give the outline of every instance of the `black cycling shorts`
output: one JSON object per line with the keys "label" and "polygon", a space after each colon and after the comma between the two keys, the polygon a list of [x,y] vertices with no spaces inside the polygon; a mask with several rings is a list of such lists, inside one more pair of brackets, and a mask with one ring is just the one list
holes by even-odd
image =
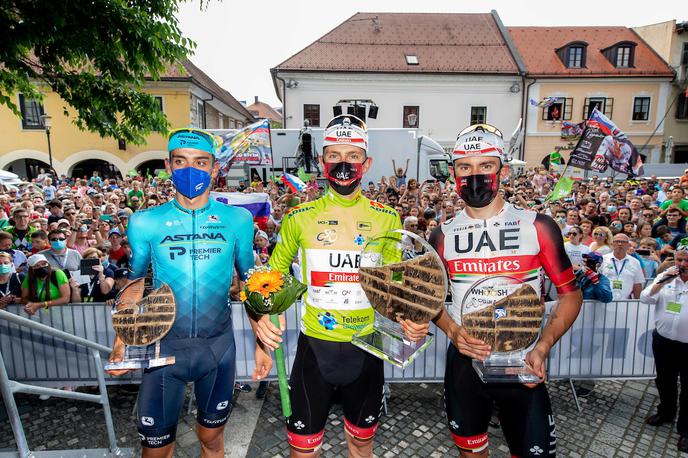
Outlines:
{"label": "black cycling shorts", "polygon": [[235,343],[232,331],[213,338],[192,338],[163,341],[161,347],[161,355],[174,355],[176,360],[175,364],[145,370],[142,383],[139,392],[137,426],[142,446],[153,448],[163,447],[175,441],[177,425],[184,399],[187,382],[194,382],[194,391],[197,408],[197,422],[202,426],[208,428],[220,428],[226,423],[231,411],[235,370]]}
{"label": "black cycling shorts", "polygon": [[445,376],[445,404],[449,428],[455,443],[460,449],[471,452],[478,452],[488,448],[488,426],[492,413],[493,402],[497,404],[499,419],[512,456],[521,458],[530,457],[552,457],[556,455],[556,434],[550,401],[545,384],[541,383],[532,389],[520,384],[495,383],[487,384],[483,383],[473,368],[471,358],[460,353],[454,345],[450,345],[447,352],[447,362]]}
{"label": "black cycling shorts", "polygon": [[331,342],[313,338],[300,333],[295,359],[290,378],[290,395],[292,407],[292,415],[287,420],[288,441],[291,447],[302,452],[309,452],[317,449],[321,444],[327,419],[333,398],[336,392],[343,408],[345,429],[350,435],[361,441],[371,440],[374,436],[382,409],[384,374],[383,361],[346,342]]}

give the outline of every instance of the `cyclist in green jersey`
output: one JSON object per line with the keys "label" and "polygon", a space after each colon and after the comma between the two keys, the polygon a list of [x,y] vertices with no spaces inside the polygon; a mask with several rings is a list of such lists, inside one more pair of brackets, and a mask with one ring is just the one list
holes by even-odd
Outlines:
{"label": "cyclist in green jersey", "polygon": [[[308,286],[296,355],[290,378],[290,395],[293,412],[287,420],[287,431],[292,457],[308,457],[319,456],[325,426],[334,392],[338,392],[344,412],[344,428],[350,457],[372,457],[373,439],[382,408],[384,374],[383,361],[351,345],[351,337],[373,321],[373,311],[358,282],[358,270],[361,250],[368,238],[385,231],[402,228],[396,210],[362,196],[360,186],[362,176],[370,167],[373,158],[367,156],[367,130],[362,120],[350,115],[340,115],[330,122],[325,131],[323,156],[320,161],[329,184],[329,190],[322,198],[296,206],[284,217],[276,246],[269,262],[272,267],[284,272],[288,271],[296,255],[300,254],[302,279]],[[263,317],[254,328],[259,339],[267,346],[274,349],[281,340],[282,331]],[[427,333],[428,325],[420,325],[405,319],[402,325],[408,337],[416,341]]]}

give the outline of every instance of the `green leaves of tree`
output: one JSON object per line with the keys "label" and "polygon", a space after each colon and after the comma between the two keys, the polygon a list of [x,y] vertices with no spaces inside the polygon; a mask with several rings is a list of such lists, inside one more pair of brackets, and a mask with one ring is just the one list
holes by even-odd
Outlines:
{"label": "green leaves of tree", "polygon": [[7,106],[20,117],[20,112],[11,95],[21,92],[25,97],[41,100],[47,86],[61,96],[76,112],[75,124],[81,129],[88,129],[101,135],[124,139],[134,143],[144,143],[146,135],[153,131],[165,132],[170,125],[153,97],[141,91],[146,79],[159,79],[169,68],[173,68],[192,51],[196,44],[182,36],[175,14],[182,0],[3,0],[0,4],[0,104]]}

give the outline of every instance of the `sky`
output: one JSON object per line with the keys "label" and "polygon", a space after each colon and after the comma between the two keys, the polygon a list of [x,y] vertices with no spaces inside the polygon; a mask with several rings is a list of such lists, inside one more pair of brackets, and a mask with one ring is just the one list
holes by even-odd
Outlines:
{"label": "sky", "polygon": [[193,0],[181,5],[177,15],[183,34],[197,43],[191,60],[237,99],[253,103],[255,96],[275,107],[281,104],[275,92],[269,70],[318,39],[357,12],[407,12],[486,13],[495,8],[505,26],[584,26],[615,25],[631,27],[656,23],[674,19],[680,22],[688,20],[688,7],[685,0],[585,0],[569,1],[513,0],[472,1],[460,0],[347,0],[343,2],[304,0],[222,0],[209,0],[206,10],[200,10],[200,0]]}

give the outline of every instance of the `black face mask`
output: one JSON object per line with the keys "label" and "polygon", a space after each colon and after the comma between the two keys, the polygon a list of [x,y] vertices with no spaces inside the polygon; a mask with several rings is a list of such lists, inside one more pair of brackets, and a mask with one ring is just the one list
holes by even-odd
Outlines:
{"label": "black face mask", "polygon": [[47,267],[42,267],[40,268],[34,269],[34,273],[37,278],[43,279],[47,277],[49,272],[49,268]]}
{"label": "black face mask", "polygon": [[496,197],[498,193],[498,173],[494,174],[480,174],[461,177],[457,180],[457,190],[461,198],[469,207],[482,208],[491,203]]}
{"label": "black face mask", "polygon": [[331,188],[339,194],[346,196],[352,194],[360,184],[363,172],[363,166],[364,165],[346,162],[340,162],[336,163],[325,163],[325,175]]}

